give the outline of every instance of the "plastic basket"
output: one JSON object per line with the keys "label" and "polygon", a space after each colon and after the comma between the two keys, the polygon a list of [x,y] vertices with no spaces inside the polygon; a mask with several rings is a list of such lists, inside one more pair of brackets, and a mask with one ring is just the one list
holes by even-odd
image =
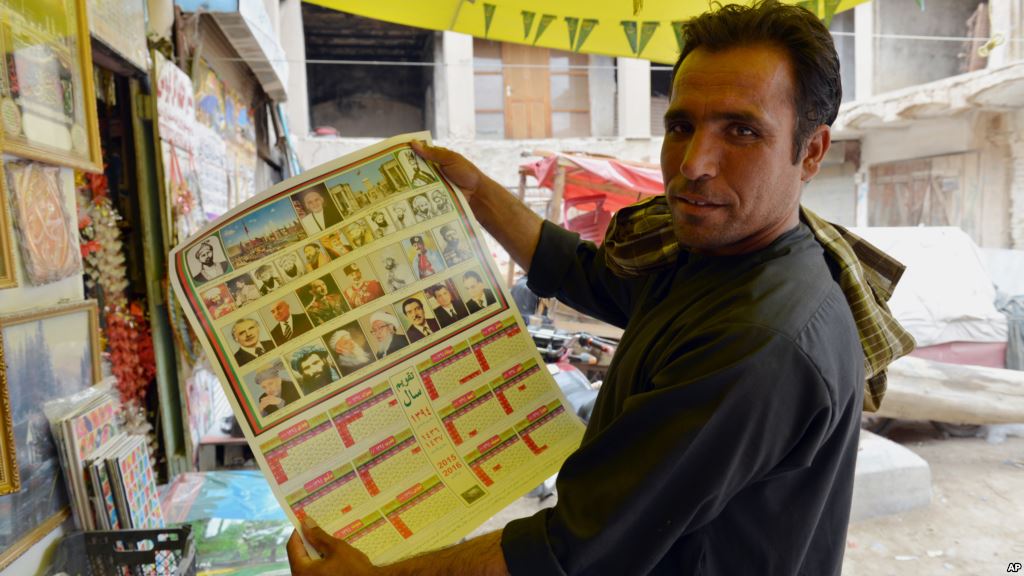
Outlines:
{"label": "plastic basket", "polygon": [[63,572],[72,576],[196,576],[195,550],[190,524],[174,528],[79,532],[70,533],[61,541],[48,574],[57,574]]}

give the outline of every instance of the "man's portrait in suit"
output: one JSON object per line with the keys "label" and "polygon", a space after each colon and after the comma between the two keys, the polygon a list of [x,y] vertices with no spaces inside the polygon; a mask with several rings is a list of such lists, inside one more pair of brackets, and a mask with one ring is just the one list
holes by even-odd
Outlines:
{"label": "man's portrait in suit", "polygon": [[242,366],[263,355],[275,348],[273,341],[264,337],[264,331],[257,318],[251,317],[245,317],[236,321],[225,330],[235,344],[234,357],[238,366]]}
{"label": "man's portrait in suit", "polygon": [[468,316],[467,310],[451,281],[450,280],[435,284],[424,290],[434,302],[433,313],[439,324],[442,328],[450,325]]}
{"label": "man's portrait in suit", "polygon": [[219,241],[215,235],[204,240],[191,250],[187,257],[189,270],[196,285],[200,285],[219,277],[231,270]]}
{"label": "man's portrait in suit", "polygon": [[471,315],[495,303],[496,299],[493,291],[483,279],[482,275],[477,270],[469,270],[463,274],[461,278],[462,286],[462,293],[468,310]]}
{"label": "man's portrait in suit", "polygon": [[342,217],[338,209],[328,195],[322,184],[318,184],[313,187],[298,193],[292,197],[297,213],[302,214],[300,220],[304,229],[311,235],[315,235],[341,222]]}
{"label": "man's portrait in suit", "polygon": [[415,342],[424,338],[436,332],[441,328],[436,319],[428,316],[428,311],[424,303],[425,299],[421,292],[404,300],[401,305],[402,311],[407,327],[407,336],[410,342]]}
{"label": "man's portrait in suit", "polygon": [[370,343],[378,359],[383,359],[397,352],[409,344],[409,340],[404,331],[398,318],[390,306],[378,310],[360,320],[369,336]]}
{"label": "man's portrait in suit", "polygon": [[272,327],[270,333],[275,343],[279,346],[290,340],[307,332],[314,326],[304,312],[300,302],[295,294],[288,294],[273,303],[263,311],[265,322]]}

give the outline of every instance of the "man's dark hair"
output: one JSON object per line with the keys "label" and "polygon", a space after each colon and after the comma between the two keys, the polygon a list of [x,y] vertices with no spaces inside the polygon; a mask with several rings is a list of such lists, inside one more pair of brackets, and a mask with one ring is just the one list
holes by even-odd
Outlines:
{"label": "man's dark hair", "polygon": [[479,283],[483,283],[481,276],[477,272],[473,270],[468,270],[470,271],[465,272],[463,276],[463,280],[471,278],[476,280]]}
{"label": "man's dark hair", "polygon": [[292,368],[298,373],[302,373],[302,364],[306,362],[312,356],[318,356],[326,365],[328,362],[328,355],[326,350],[322,350],[312,346],[308,346],[299,350],[293,358],[292,363]]}
{"label": "man's dark hair", "polygon": [[698,47],[714,53],[742,46],[765,44],[780,48],[789,55],[796,88],[793,100],[797,119],[794,133],[793,160],[795,164],[809,136],[821,124],[832,125],[837,116],[842,97],[839,59],[830,33],[823,23],[811,12],[801,7],[782,4],[777,0],[760,0],[750,6],[717,4],[716,9],[689,20],[683,25],[682,32],[684,46],[673,70],[673,80],[685,58]]}
{"label": "man's dark hair", "polygon": [[406,309],[408,305],[414,303],[418,304],[423,309],[423,304],[418,298],[414,297],[410,297],[405,300],[402,305],[403,313],[408,313]]}

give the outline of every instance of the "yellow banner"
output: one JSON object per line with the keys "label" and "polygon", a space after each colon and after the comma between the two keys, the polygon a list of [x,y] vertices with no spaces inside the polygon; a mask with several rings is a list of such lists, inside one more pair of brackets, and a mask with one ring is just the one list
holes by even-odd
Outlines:
{"label": "yellow banner", "polygon": [[[450,30],[492,40],[525,44],[568,51],[645,59],[662,63],[674,63],[680,50],[679,30],[680,24],[708,9],[708,0],[616,0],[612,2],[595,2],[591,0],[489,0],[432,0],[420,2],[405,0],[307,0],[324,7],[397,24],[436,30]],[[822,18],[830,20],[832,15],[849,9],[868,0],[786,0],[813,10]]]}

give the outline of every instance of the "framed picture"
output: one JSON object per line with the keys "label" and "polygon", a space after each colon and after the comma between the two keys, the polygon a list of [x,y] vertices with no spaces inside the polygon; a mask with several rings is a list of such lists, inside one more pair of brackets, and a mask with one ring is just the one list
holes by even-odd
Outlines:
{"label": "framed picture", "polygon": [[65,206],[65,196],[62,190],[64,180],[60,168],[30,161],[13,161],[5,165],[6,179],[13,209],[14,222],[18,235],[24,269],[29,282],[34,285],[47,284],[80,273],[82,265],[76,219]]}
{"label": "framed picture", "polygon": [[94,172],[103,171],[93,79],[90,36],[87,20],[86,0],[32,0],[0,3],[0,51],[0,115],[5,135],[3,151],[19,156]]}
{"label": "framed picture", "polygon": [[7,195],[6,179],[3,173],[3,165],[0,161],[0,289],[13,287],[17,285],[17,276],[13,252],[13,246],[10,231],[12,229],[10,216],[8,211],[10,206]]}
{"label": "framed picture", "polygon": [[5,432],[4,438],[12,440],[21,490],[0,497],[0,571],[69,516],[69,500],[57,450],[51,436],[48,422],[41,408],[43,402],[78,392],[96,383],[100,377],[100,347],[97,303],[92,300],[0,317],[0,383],[9,400],[11,433]]}

